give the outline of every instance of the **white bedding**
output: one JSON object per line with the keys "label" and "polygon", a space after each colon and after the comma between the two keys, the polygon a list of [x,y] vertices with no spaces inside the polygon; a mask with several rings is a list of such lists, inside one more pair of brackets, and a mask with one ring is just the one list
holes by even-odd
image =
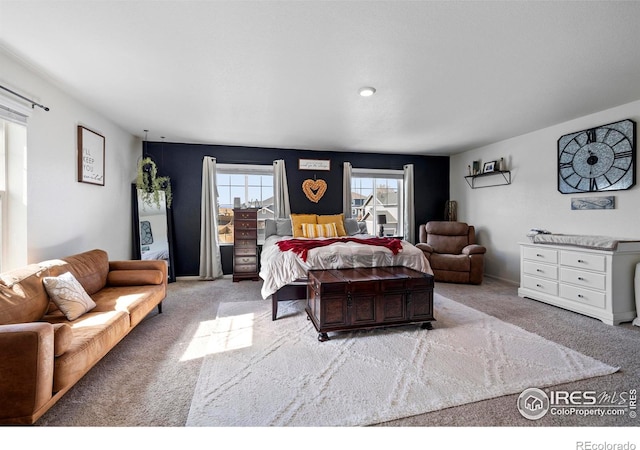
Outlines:
{"label": "white bedding", "polygon": [[[350,242],[338,243],[309,250],[306,262],[299,256],[292,251],[281,251],[275,242],[286,239],[294,239],[290,236],[280,236],[274,235],[266,238],[261,255],[261,266],[259,275],[263,280],[261,292],[263,298],[266,299],[282,287],[298,279],[306,278],[308,269],[326,269],[367,267],[405,266],[429,274],[433,274],[428,261],[422,251],[407,241],[402,241],[402,250],[396,255],[390,250],[385,247]],[[375,236],[359,234],[352,237],[361,238],[371,238]]]}

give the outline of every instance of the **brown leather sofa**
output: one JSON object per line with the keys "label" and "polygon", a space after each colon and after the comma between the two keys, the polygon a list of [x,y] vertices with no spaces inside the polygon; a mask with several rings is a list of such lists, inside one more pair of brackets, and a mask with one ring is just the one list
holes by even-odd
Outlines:
{"label": "brown leather sofa", "polygon": [[481,284],[483,280],[485,247],[480,245],[476,244],[475,227],[462,222],[431,221],[426,224],[419,225],[419,242],[415,245],[422,250],[429,261],[434,274],[434,281],[471,284]]}
{"label": "brown leather sofa", "polygon": [[[33,424],[103,357],[157,306],[160,313],[167,286],[167,262],[156,260],[109,261],[106,251],[97,249],[57,260],[47,261],[0,274],[0,424]],[[97,306],[70,322],[50,299],[43,283],[43,277],[56,277],[70,271]]]}

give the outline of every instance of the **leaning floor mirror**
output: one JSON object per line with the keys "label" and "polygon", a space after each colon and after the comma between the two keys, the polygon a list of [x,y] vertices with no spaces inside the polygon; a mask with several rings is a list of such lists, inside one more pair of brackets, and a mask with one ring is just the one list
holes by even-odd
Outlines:
{"label": "leaning floor mirror", "polygon": [[153,194],[146,195],[133,184],[132,189],[133,244],[133,258],[147,260],[165,260],[168,265],[168,282],[175,282],[175,268],[173,254],[173,225],[171,208],[167,208],[165,194],[162,190],[158,192],[159,197],[156,199]]}

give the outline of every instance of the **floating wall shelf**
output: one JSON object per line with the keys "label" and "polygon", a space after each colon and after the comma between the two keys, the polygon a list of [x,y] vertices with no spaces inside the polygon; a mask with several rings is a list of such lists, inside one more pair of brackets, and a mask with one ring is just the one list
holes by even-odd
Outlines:
{"label": "floating wall shelf", "polygon": [[[470,187],[473,189],[479,188],[496,186],[503,185],[507,185],[511,184],[511,171],[493,171],[495,172],[490,172],[474,175],[465,176],[465,179]],[[495,183],[488,185],[476,186],[476,180],[480,178],[490,177],[500,175],[503,177],[501,178],[497,178]]]}

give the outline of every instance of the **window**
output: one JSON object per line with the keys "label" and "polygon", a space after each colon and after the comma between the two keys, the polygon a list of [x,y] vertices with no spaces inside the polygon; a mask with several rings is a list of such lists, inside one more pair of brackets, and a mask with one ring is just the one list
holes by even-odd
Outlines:
{"label": "window", "polygon": [[[401,235],[403,228],[403,170],[388,170],[358,169],[354,168],[352,172],[352,216],[360,221],[366,222],[368,233],[378,235],[382,226],[384,236],[390,236]],[[386,223],[379,223],[379,216],[384,216]]]}
{"label": "window", "polygon": [[255,207],[260,208],[258,212],[258,243],[263,243],[265,238],[265,219],[274,219],[273,204],[274,199],[273,176],[273,165],[222,164],[217,164],[216,182],[217,186],[219,215],[218,214],[219,243],[224,244],[233,244],[233,207],[240,207],[244,208]]}

